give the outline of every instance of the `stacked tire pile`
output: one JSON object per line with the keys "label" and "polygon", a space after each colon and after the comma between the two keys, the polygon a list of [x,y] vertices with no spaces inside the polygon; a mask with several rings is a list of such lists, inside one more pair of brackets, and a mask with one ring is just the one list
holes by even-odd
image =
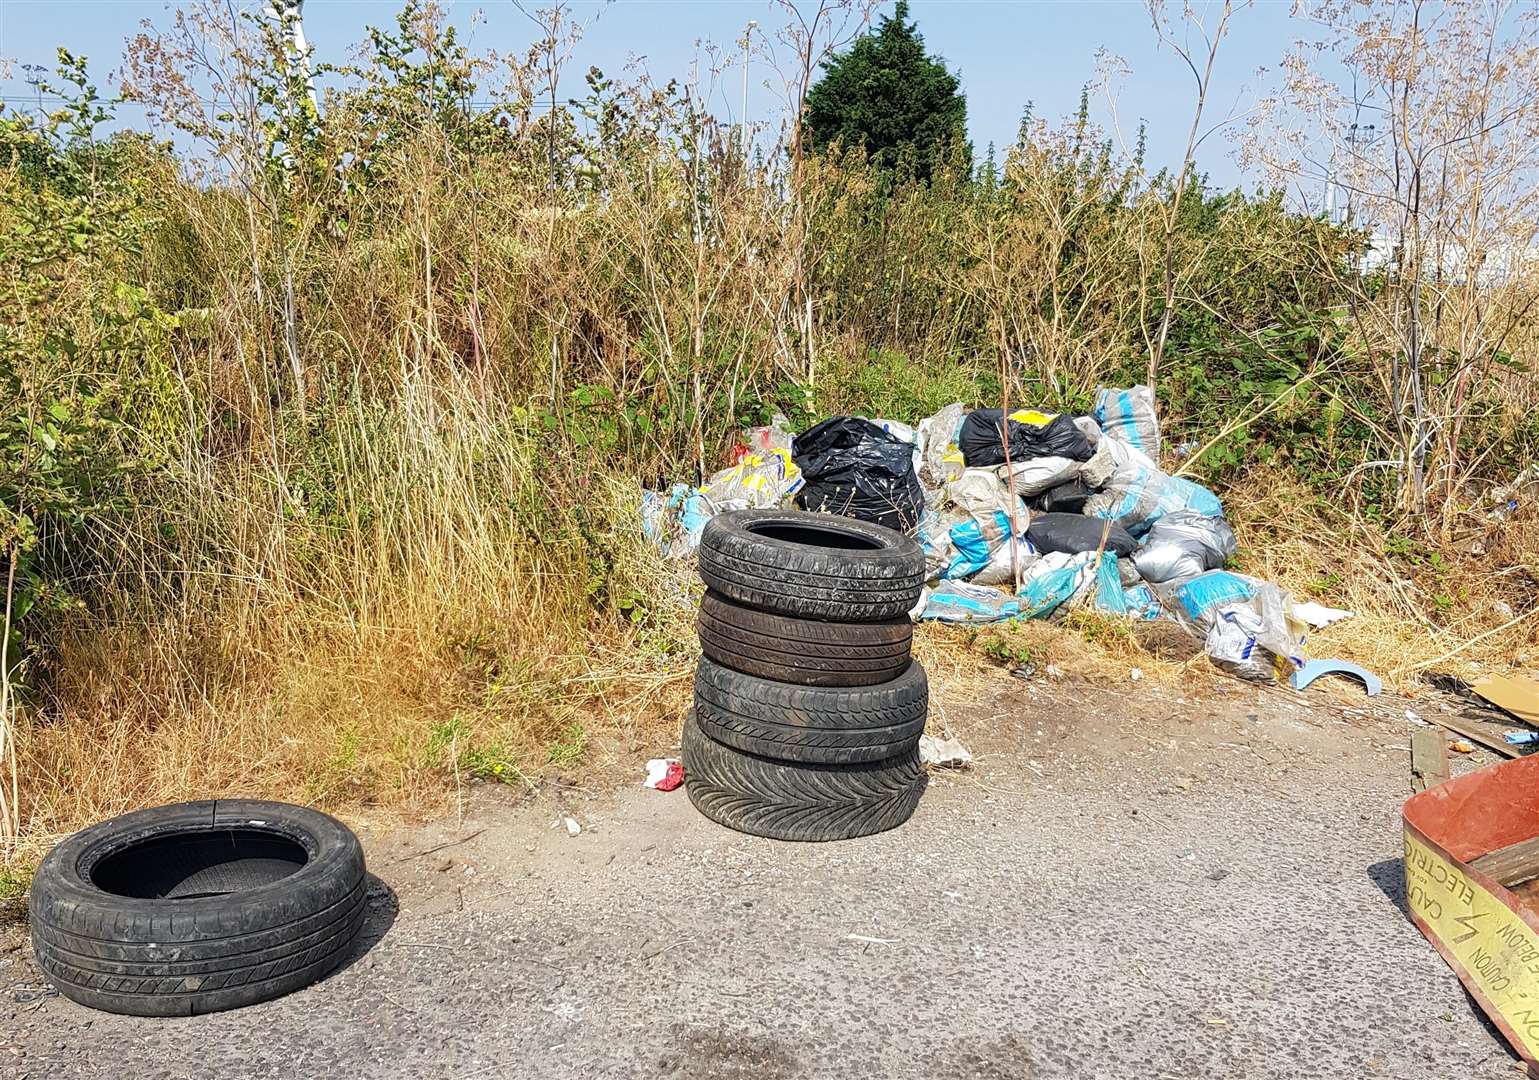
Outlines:
{"label": "stacked tire pile", "polygon": [[925,785],[917,749],[928,711],[928,688],[924,668],[910,657],[912,625],[908,617],[924,586],[924,556],[916,541],[877,524],[807,512],[744,510],[717,515],[705,527],[700,546],[700,572],[708,588],[698,615],[702,656],[696,675],[694,708],[685,721],[682,744],[688,795],[705,816],[738,831],[785,840],[819,841],[851,838],[891,829],[911,816]]}

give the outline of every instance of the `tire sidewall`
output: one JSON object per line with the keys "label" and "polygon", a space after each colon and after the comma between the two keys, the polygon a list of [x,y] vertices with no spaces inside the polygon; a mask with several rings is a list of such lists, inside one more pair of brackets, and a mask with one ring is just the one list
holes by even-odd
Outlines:
{"label": "tire sidewall", "polygon": [[[68,931],[59,915],[62,909],[110,911],[132,916],[123,932],[124,943],[139,943],[135,930],[144,926],[147,936],[157,916],[174,919],[174,925],[191,929],[195,938],[214,935],[199,934],[196,928],[238,922],[226,930],[250,934],[288,921],[293,914],[281,900],[285,893],[311,893],[322,908],[353,891],[365,873],[363,853],[355,835],[334,818],[310,808],[255,800],[222,800],[179,804],[136,811],[90,827],[62,841],[44,858],[34,878],[30,903],[36,943],[38,923]],[[123,896],[102,890],[91,881],[90,871],[104,858],[134,844],[179,833],[239,828],[266,831],[298,843],[306,852],[306,864],[292,874],[258,887],[218,896],[183,899],[148,899]]]}

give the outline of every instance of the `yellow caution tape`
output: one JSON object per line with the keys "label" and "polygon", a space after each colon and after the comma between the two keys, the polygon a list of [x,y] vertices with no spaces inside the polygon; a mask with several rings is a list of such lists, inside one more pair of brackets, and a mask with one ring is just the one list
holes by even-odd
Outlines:
{"label": "yellow caution tape", "polygon": [[1440,946],[1469,988],[1478,991],[1524,1056],[1531,1062],[1539,1061],[1539,934],[1512,909],[1471,878],[1465,870],[1422,842],[1407,829],[1404,838],[1407,897],[1410,911]]}

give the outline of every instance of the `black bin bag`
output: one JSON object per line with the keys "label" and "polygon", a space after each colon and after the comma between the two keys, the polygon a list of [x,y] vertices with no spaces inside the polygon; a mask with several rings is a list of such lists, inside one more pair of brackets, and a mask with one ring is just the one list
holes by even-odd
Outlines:
{"label": "black bin bag", "polygon": [[[1067,414],[1059,414],[1042,424],[1025,423],[1013,419],[1009,421],[1010,457],[1013,463],[1036,457],[1061,457],[1083,462],[1093,457],[1094,449],[1085,435]],[[965,417],[958,435],[958,446],[968,467],[984,467],[1005,464],[1001,429],[1002,409],[977,409]]]}
{"label": "black bin bag", "polygon": [[793,440],[792,455],[806,482],[794,499],[804,510],[830,512],[867,521],[900,531],[909,531],[917,525],[924,506],[923,492],[913,466],[913,445],[888,433],[873,422],[858,417],[836,416],[821,422]]}
{"label": "black bin bag", "polygon": [[1105,519],[1077,514],[1063,513],[1033,514],[1027,532],[1027,538],[1039,551],[1073,553],[1097,550],[1105,534],[1105,550],[1122,557],[1130,556],[1138,547],[1137,541],[1121,526],[1113,522],[1108,529]]}

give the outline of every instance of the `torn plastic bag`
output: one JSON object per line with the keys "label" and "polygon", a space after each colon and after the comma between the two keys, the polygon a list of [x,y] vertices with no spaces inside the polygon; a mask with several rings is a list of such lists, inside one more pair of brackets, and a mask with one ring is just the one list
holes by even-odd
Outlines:
{"label": "torn plastic bag", "polygon": [[1014,478],[1014,488],[1018,497],[1028,497],[1037,495],[1078,478],[1084,463],[1065,457],[1050,456],[1013,460],[1009,469],[1002,465],[997,470],[1000,479],[1008,485],[1012,473]]}
{"label": "torn plastic bag", "polygon": [[1102,546],[1102,538],[1105,533],[1105,550],[1121,556],[1131,555],[1138,545],[1131,535],[1114,523],[1107,530],[1105,520],[1076,514],[1052,513],[1033,515],[1026,534],[1032,543],[1043,552],[1076,552],[1093,551]]}
{"label": "torn plastic bag", "polygon": [[1236,550],[1236,539],[1227,521],[1221,517],[1212,517],[1192,511],[1175,511],[1162,517],[1151,526],[1143,546],[1131,558],[1141,578],[1153,582],[1164,582],[1193,577],[1206,571],[1221,568]]}
{"label": "torn plastic bag", "polygon": [[1136,477],[1141,470],[1157,470],[1155,463],[1144,453],[1118,440],[1104,438],[1096,447],[1091,458],[1083,464],[1081,476],[1092,489],[1100,489],[1118,481],[1126,483]]}
{"label": "torn plastic bag", "polygon": [[[968,579],[988,566],[993,555],[1009,536],[1012,527],[1008,493],[991,469],[964,470],[958,478],[947,483],[936,499],[939,509],[925,511],[920,526],[920,542],[925,551],[929,578]],[[1029,514],[1017,499],[1016,521],[1023,526]]]}
{"label": "torn plastic bag", "polygon": [[1025,618],[1045,618],[1089,585],[1093,581],[1092,552],[1073,553],[1055,552],[1043,555],[1032,567],[1030,574],[1019,591],[1019,614]]}
{"label": "torn plastic bag", "polygon": [[838,415],[820,423],[793,440],[792,454],[806,481],[796,495],[797,505],[807,510],[829,512],[861,519],[905,532],[917,525],[925,501],[913,466],[912,445],[887,433],[869,420]]}
{"label": "torn plastic bag", "polygon": [[770,424],[746,429],[740,433],[738,443],[733,447],[732,460],[734,464],[739,463],[744,456],[750,453],[766,454],[776,450],[790,451],[794,435],[789,429],[789,422],[783,414],[776,412],[772,417]]}
{"label": "torn plastic bag", "polygon": [[1016,618],[1020,613],[1020,602],[1002,590],[958,581],[948,581],[931,589],[920,619],[947,622],[990,622]]}
{"label": "torn plastic bag", "polygon": [[947,530],[951,551],[951,556],[940,576],[947,579],[963,579],[972,577],[988,567],[995,553],[999,548],[1008,546],[1006,540],[1010,533],[1010,520],[1002,511],[993,511],[979,517],[960,517]]}
{"label": "torn plastic bag", "polygon": [[1249,601],[1263,583],[1257,579],[1225,570],[1213,570],[1183,582],[1170,594],[1180,616],[1205,634],[1223,607]]}
{"label": "torn plastic bag", "polygon": [[[1070,417],[1060,414],[1048,414],[1028,409],[1011,413],[1009,421],[1010,455],[1012,463],[1034,457],[1058,456],[1084,462],[1092,456],[1094,449]],[[979,409],[967,415],[958,434],[958,444],[968,467],[1000,466],[1005,462],[1001,424],[1003,416],[1002,409]]]}
{"label": "torn plastic bag", "polygon": [[1118,557],[1112,551],[1104,551],[1096,568],[1094,582],[1093,604],[1096,609],[1109,614],[1124,615],[1129,613],[1120,574]]}
{"label": "torn plastic bag", "polygon": [[[957,478],[946,483],[939,497],[941,505],[940,518],[944,522],[953,553],[942,576],[951,579],[970,577],[987,567],[993,552],[1009,538],[1012,525],[1008,490],[992,469],[965,469]],[[1018,528],[1026,522],[1029,513],[1017,498],[1014,517]]]}
{"label": "torn plastic bag", "polygon": [[1114,389],[1102,388],[1098,391],[1093,415],[1107,436],[1120,441],[1142,452],[1157,462],[1160,450],[1160,435],[1154,394],[1150,386],[1141,385],[1128,389]]}
{"label": "torn plastic bag", "polygon": [[1025,536],[1017,537],[1014,555],[1012,557],[1012,546],[1006,538],[993,551],[986,566],[973,575],[969,580],[978,585],[1013,586],[1015,581],[1015,567],[1018,563],[1023,580],[1029,573],[1029,569],[1041,555]]}
{"label": "torn plastic bag", "polygon": [[1281,674],[1289,674],[1303,666],[1304,624],[1292,614],[1290,596],[1273,583],[1260,582],[1247,602],[1226,605],[1217,611],[1205,638],[1204,651],[1224,670],[1251,681],[1272,682]]}
{"label": "torn plastic bag", "polygon": [[[954,507],[964,513],[979,517],[999,512],[1009,518],[1011,509],[1009,490],[994,469],[970,468],[964,470],[957,478],[948,482],[943,488],[943,500],[947,507]],[[1019,522],[1026,521],[1027,511],[1017,496],[1015,515]]]}
{"label": "torn plastic bag", "polygon": [[[1222,504],[1212,492],[1196,483],[1167,475],[1154,467],[1140,467],[1130,474],[1122,470],[1084,505],[1086,515],[1114,519],[1136,538],[1145,535],[1152,525],[1166,515],[1180,510],[1190,510],[1205,516],[1222,517]],[[1101,446],[1116,445],[1116,440],[1106,439]]]}
{"label": "torn plastic bag", "polygon": [[966,464],[956,441],[966,413],[963,403],[952,403],[932,416],[920,421],[917,430],[917,439],[921,456],[920,477],[922,485],[929,491],[937,491],[948,481],[960,475]]}
{"label": "torn plastic bag", "polygon": [[644,490],[641,497],[640,511],[643,533],[669,558],[680,558],[690,555],[697,549],[704,525],[717,512],[710,500],[689,485],[679,483],[672,486],[667,493]]}
{"label": "torn plastic bag", "polygon": [[1097,447],[1103,437],[1104,433],[1098,421],[1092,415],[1074,416],[1073,421],[1076,426],[1085,436],[1092,448]]}
{"label": "torn plastic bag", "polygon": [[968,578],[988,566],[992,553],[1009,534],[1009,519],[997,510],[978,519],[951,508],[942,512],[927,510],[923,512],[916,534],[926,559],[926,580]]}
{"label": "torn plastic bag", "polygon": [[1124,603],[1128,614],[1138,619],[1151,620],[1159,618],[1162,613],[1161,605],[1153,590],[1148,585],[1141,584],[1124,588]]}
{"label": "torn plastic bag", "polygon": [[920,522],[915,535],[924,553],[926,562],[926,580],[930,581],[940,576],[952,558],[953,551],[949,534],[949,521],[936,511],[928,508],[922,512]]}
{"label": "torn plastic bag", "polygon": [[738,464],[714,474],[700,490],[718,510],[747,508],[768,509],[780,507],[786,498],[798,491],[805,484],[802,474],[786,449],[774,449],[764,453],[749,453],[743,456]]}

